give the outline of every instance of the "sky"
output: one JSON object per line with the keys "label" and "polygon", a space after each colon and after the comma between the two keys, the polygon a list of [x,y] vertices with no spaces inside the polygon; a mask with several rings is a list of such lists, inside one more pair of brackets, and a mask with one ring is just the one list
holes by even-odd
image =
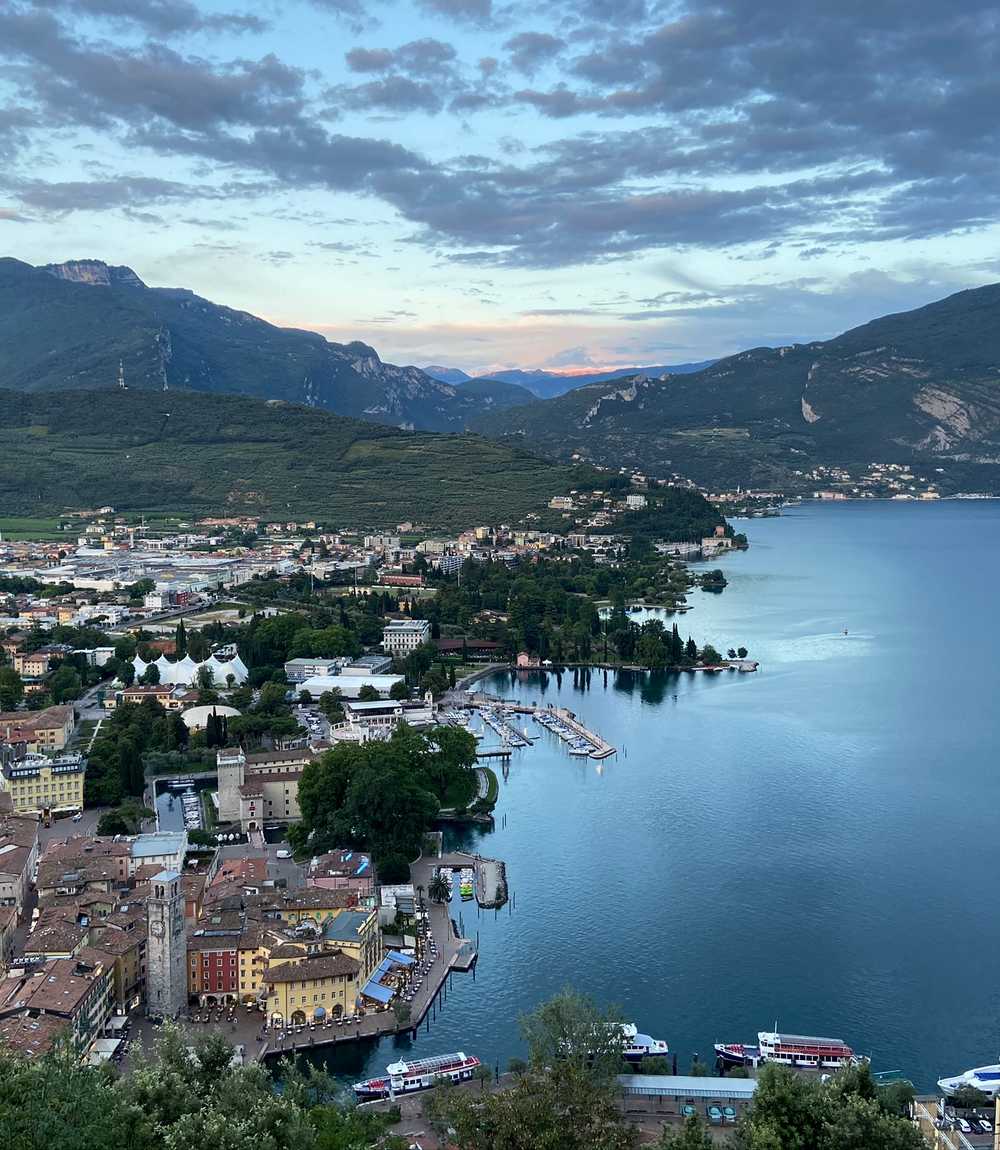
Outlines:
{"label": "sky", "polygon": [[0,0],[0,252],[35,264],[87,257],[132,267],[150,286],[180,286],[278,323],[371,343],[388,362],[453,365],[474,373],[514,366],[576,371],[700,360],[751,347],[825,338],[869,319],[1000,278],[1000,8],[982,0],[718,0],[712,3],[641,0],[262,0]]}

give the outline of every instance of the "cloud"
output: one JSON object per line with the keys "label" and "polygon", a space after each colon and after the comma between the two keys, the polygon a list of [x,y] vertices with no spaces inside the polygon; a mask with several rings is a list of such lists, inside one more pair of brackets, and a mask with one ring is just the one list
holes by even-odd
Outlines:
{"label": "cloud", "polygon": [[[35,5],[0,0],[0,48],[8,107],[0,113],[0,179],[26,206],[51,211],[124,207],[120,187],[135,189],[140,204],[202,197],[224,180],[267,191],[321,189],[376,198],[413,226],[408,239],[457,264],[545,268],[624,258],[652,251],[726,250],[748,261],[813,258],[866,241],[919,241],[989,227],[1000,215],[999,34],[993,5],[977,0],[956,7],[916,0],[904,12],[893,3],[856,12],[836,0],[818,0],[806,9],[791,0],[717,0],[711,6],[589,0],[557,3],[547,27],[526,29],[516,7],[494,12],[489,0],[419,0],[423,13],[478,25],[468,63],[449,42],[428,35],[387,49],[345,44],[347,68],[364,82],[329,88],[322,76],[268,53],[256,59],[179,51],[154,39],[97,39],[80,30],[133,13],[135,25],[167,35],[212,19],[183,0],[47,0]],[[33,137],[41,147],[73,129],[165,159],[187,158],[199,175],[192,185],[134,177],[46,182],[33,170],[12,170]],[[482,155],[427,159],[418,132],[389,126],[385,138],[332,131],[335,116],[351,111],[390,117],[448,113],[468,120],[490,108],[522,116],[526,107],[550,122],[539,132],[483,133]],[[544,68],[547,82],[515,89],[507,75]],[[317,1],[322,8],[361,19],[358,5]]]}
{"label": "cloud", "polygon": [[582,345],[563,349],[544,360],[541,366],[545,368],[578,367],[597,366],[596,362],[591,356],[588,348]]}
{"label": "cloud", "polygon": [[140,125],[158,118],[188,129],[204,128],[215,124],[282,123],[295,116],[303,107],[304,72],[286,65],[271,53],[256,61],[238,60],[219,66],[197,57],[183,55],[161,44],[149,43],[139,48],[94,46],[71,35],[47,12],[8,8],[0,10],[0,54],[14,61],[6,74],[27,93],[31,93],[54,121],[107,128],[114,119]]}
{"label": "cloud", "polygon": [[355,72],[385,72],[396,70],[412,76],[431,76],[450,70],[457,58],[457,52],[453,45],[433,38],[426,38],[406,43],[393,50],[356,47],[346,52],[345,59],[349,68]]}
{"label": "cloud", "polygon": [[405,76],[393,74],[361,85],[336,89],[336,96],[345,107],[360,110],[381,110],[403,114],[419,109],[433,114],[439,112],[444,105],[435,85],[427,82],[419,82]]}
{"label": "cloud", "polygon": [[465,23],[476,26],[486,26],[491,22],[493,14],[492,7],[492,0],[418,0],[418,5],[424,12],[449,18],[461,23]]}
{"label": "cloud", "polygon": [[35,7],[69,11],[85,16],[105,19],[117,24],[133,24],[152,34],[166,36],[204,30],[252,33],[262,33],[268,26],[268,22],[251,13],[204,13],[190,0],[34,0]]}
{"label": "cloud", "polygon": [[509,56],[509,62],[514,69],[528,76],[533,76],[539,67],[555,58],[565,46],[565,41],[559,37],[546,33],[529,31],[519,33],[507,40],[503,45]]}

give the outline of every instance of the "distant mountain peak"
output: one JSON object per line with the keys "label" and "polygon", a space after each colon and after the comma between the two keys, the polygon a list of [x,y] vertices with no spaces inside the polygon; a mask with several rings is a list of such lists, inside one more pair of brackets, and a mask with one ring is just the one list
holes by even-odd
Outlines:
{"label": "distant mountain peak", "polygon": [[146,286],[137,274],[127,266],[113,266],[96,259],[71,260],[56,264],[45,265],[40,269],[58,278],[67,281],[100,286],[121,285],[139,287]]}

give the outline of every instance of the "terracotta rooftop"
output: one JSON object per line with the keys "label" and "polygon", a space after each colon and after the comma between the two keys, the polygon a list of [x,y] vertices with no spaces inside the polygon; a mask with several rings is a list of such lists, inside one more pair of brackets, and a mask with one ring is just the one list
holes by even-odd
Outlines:
{"label": "terracotta rooftop", "polygon": [[49,1015],[33,1017],[25,1013],[20,1015],[14,1015],[0,1019],[0,1046],[18,1055],[29,1058],[38,1057],[49,1052],[61,1036],[67,1032],[67,1020]]}
{"label": "terracotta rooftop", "polygon": [[329,954],[319,955],[296,962],[288,961],[277,967],[268,969],[262,976],[262,980],[267,983],[289,982],[293,981],[356,976],[360,968],[359,962],[339,951]]}

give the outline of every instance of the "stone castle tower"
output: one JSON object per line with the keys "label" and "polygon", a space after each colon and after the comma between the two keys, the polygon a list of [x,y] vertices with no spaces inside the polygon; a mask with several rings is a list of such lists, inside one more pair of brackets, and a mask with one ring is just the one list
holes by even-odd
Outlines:
{"label": "stone castle tower", "polygon": [[185,1014],[187,1007],[187,944],[184,917],[184,901],[181,885],[181,876],[175,871],[163,870],[151,879],[151,894],[147,901],[147,944],[146,969],[147,1012],[150,1016],[175,1019]]}

